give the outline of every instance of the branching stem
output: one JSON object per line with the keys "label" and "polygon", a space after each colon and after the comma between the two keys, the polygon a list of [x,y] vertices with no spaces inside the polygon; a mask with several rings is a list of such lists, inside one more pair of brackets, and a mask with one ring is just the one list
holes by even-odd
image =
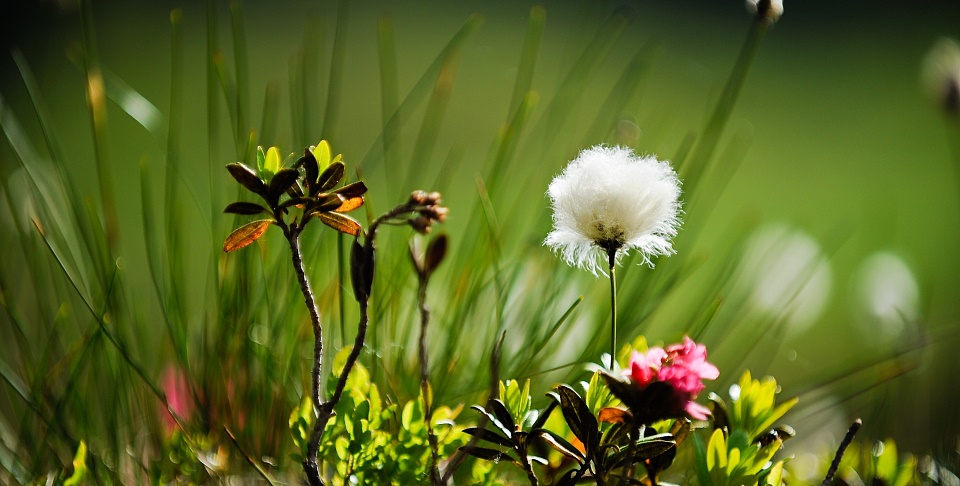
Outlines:
{"label": "branching stem", "polygon": [[[322,325],[314,296],[303,266],[302,255],[299,243],[299,237],[303,227],[295,224],[288,226],[281,223],[282,228],[290,246],[292,262],[311,320],[315,340],[313,365],[311,375],[312,381],[311,398],[316,410],[322,410],[323,403],[320,391],[321,367],[323,359],[323,344]],[[307,454],[302,464],[309,482],[313,486],[322,485],[317,458],[319,443],[323,430],[318,419],[309,442]],[[283,219],[277,218],[278,223]]]}

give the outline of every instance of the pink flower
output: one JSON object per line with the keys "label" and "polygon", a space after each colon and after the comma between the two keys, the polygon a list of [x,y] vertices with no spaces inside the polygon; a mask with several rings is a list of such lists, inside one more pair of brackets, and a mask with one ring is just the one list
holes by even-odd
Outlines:
{"label": "pink flower", "polygon": [[[164,372],[161,379],[161,388],[165,395],[170,408],[176,415],[182,419],[188,419],[193,413],[195,409],[195,405],[189,382],[185,373],[177,367],[169,367]],[[167,409],[161,405],[160,410],[160,416],[165,429],[168,433],[172,433],[177,427],[176,422]]]}
{"label": "pink flower", "polygon": [[679,416],[681,407],[691,418],[703,420],[711,413],[707,408],[693,401],[705,387],[702,380],[706,379],[713,380],[719,376],[719,371],[716,366],[706,361],[707,355],[705,346],[697,343],[685,335],[683,343],[670,345],[665,348],[655,347],[649,348],[646,353],[634,352],[631,357],[629,375],[633,384],[642,392],[655,382],[661,382],[670,386],[672,393],[666,400],[673,403],[665,403],[660,407],[654,407],[661,411],[656,415]]}
{"label": "pink flower", "polygon": [[634,351],[631,357],[630,366],[630,375],[634,383],[643,388],[650,384],[657,376],[663,362],[668,357],[663,348],[657,347],[649,348],[646,354]]}

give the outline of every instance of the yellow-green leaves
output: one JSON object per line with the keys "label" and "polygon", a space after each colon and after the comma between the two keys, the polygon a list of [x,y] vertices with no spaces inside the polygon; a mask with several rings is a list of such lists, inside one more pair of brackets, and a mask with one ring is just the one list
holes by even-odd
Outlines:
{"label": "yellow-green leaves", "polygon": [[783,461],[770,462],[780,447],[782,442],[778,439],[764,445],[760,443],[746,444],[744,437],[739,431],[728,437],[722,429],[714,429],[704,452],[702,444],[697,437],[698,473],[702,484],[718,486],[736,485],[753,486],[768,485],[781,486]]}
{"label": "yellow-green leaves", "polygon": [[87,451],[87,447],[84,441],[80,441],[77,451],[73,460],[73,473],[63,482],[64,486],[75,486],[84,483],[84,480],[87,473],[86,461]]}
{"label": "yellow-green leaves", "polygon": [[268,181],[280,170],[282,158],[281,160],[279,149],[276,147],[270,147],[265,153],[262,146],[257,146],[257,167],[260,177],[264,180]]}
{"label": "yellow-green leaves", "polygon": [[776,398],[780,388],[772,377],[755,381],[747,370],[741,377],[729,406],[718,396],[711,394],[711,399],[714,403],[714,420],[715,428],[705,448],[698,436],[696,442],[698,474],[702,485],[782,485],[783,461],[773,462],[774,455],[781,447],[783,441],[793,435],[792,428],[785,426],[771,429],[778,420],[798,402],[793,398],[778,404]]}
{"label": "yellow-green leaves", "polygon": [[312,152],[316,159],[321,172],[333,163],[340,162],[343,156],[339,154],[334,157],[329,143],[325,140],[321,140],[315,147],[312,147]]}
{"label": "yellow-green leaves", "polygon": [[758,380],[753,379],[749,371],[745,371],[738,384],[739,390],[739,395],[731,404],[727,412],[729,422],[732,430],[742,430],[751,438],[756,438],[762,433],[766,431],[798,402],[798,398],[794,397],[779,404],[776,403],[776,396],[779,392],[779,387],[775,379],[768,377]]}

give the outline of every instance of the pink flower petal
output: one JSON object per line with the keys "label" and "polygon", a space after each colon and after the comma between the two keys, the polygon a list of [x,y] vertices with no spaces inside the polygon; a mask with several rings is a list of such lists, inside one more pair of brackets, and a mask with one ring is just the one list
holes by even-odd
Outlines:
{"label": "pink flower petal", "polygon": [[691,401],[686,404],[685,409],[687,413],[691,418],[699,420],[705,420],[711,415],[711,411],[707,408],[695,402]]}

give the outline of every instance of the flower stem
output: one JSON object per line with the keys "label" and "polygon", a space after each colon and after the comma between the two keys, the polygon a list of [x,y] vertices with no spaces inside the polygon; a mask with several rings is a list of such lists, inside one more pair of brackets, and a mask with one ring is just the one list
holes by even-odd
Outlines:
{"label": "flower stem", "polygon": [[616,269],[615,265],[616,261],[616,249],[612,249],[607,251],[609,260],[609,270],[611,294],[611,343],[610,366],[610,370],[614,372],[617,352],[617,310]]}

